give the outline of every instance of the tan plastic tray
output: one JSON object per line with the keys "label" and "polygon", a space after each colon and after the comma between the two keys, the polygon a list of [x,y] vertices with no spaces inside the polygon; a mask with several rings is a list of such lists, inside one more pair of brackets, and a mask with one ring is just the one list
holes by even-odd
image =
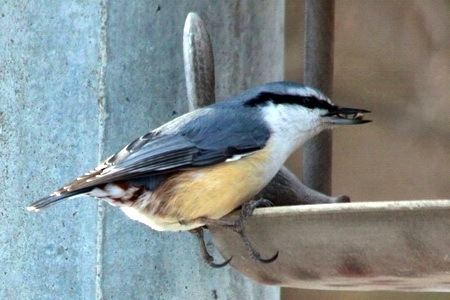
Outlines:
{"label": "tan plastic tray", "polygon": [[[224,258],[233,257],[230,265],[243,274],[261,283],[308,289],[355,290],[405,290],[428,291],[450,291],[450,200],[426,200],[420,201],[370,202],[308,205],[264,208],[257,209],[246,225],[246,234],[264,257],[269,259],[279,250],[279,257],[274,263],[264,264],[253,261],[249,256],[239,236],[232,231],[222,228],[210,228],[214,243]],[[225,217],[231,219],[237,218],[237,212]]]}

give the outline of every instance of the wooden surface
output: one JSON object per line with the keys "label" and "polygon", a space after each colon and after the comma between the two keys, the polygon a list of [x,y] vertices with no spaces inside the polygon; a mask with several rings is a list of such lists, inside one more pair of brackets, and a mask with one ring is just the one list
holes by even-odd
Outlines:
{"label": "wooden surface", "polygon": [[[233,257],[230,265],[243,274],[261,283],[308,289],[353,290],[401,290],[424,291],[450,291],[450,200],[426,200],[422,201],[368,202],[307,205],[264,208],[257,209],[246,225],[246,233],[265,258],[271,257],[279,250],[279,258],[271,264],[257,263],[250,259],[239,237],[229,230],[221,228],[210,228],[214,243],[224,258]],[[238,214],[234,213],[225,218],[236,218]]]}

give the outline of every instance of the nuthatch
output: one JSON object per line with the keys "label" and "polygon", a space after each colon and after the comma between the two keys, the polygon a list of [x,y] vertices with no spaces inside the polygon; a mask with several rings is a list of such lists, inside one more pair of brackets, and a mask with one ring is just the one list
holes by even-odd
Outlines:
{"label": "nuthatch", "polygon": [[[283,165],[287,158],[307,140],[322,131],[336,125],[364,124],[371,121],[362,119],[362,114],[370,112],[362,109],[344,108],[335,105],[324,95],[316,89],[293,82],[275,82],[251,89],[233,98],[185,114],[140,137],[112,156],[93,170],[79,177],[54,193],[31,204],[27,210],[36,211],[67,198],[85,194],[118,206],[132,219],[139,221],[156,230],[165,231],[191,230],[206,225],[220,225],[222,217],[249,201],[267,185]],[[242,218],[248,217],[256,206],[249,203]],[[264,262],[273,261],[261,259],[256,251],[250,249],[258,260]]]}

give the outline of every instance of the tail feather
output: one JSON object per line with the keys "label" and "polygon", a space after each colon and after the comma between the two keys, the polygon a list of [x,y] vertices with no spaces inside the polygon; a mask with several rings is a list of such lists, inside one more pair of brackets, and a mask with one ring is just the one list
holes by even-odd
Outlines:
{"label": "tail feather", "polygon": [[27,208],[28,211],[33,211],[37,212],[41,210],[43,208],[45,208],[56,203],[65,199],[68,198],[83,194],[87,192],[93,188],[88,188],[86,189],[82,189],[74,191],[59,193],[57,192],[49,196],[45,197],[30,204]]}

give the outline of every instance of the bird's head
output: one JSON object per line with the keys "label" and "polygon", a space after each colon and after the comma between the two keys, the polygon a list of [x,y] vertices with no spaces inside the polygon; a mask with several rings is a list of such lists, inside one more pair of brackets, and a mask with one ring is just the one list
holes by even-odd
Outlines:
{"label": "bird's head", "polygon": [[[326,128],[335,125],[353,125],[371,122],[371,120],[364,119],[364,114],[371,112],[363,109],[341,107],[332,103],[331,100],[318,90],[308,86],[292,82],[273,82],[262,86],[255,90],[253,90],[254,96],[246,101],[246,105],[251,106],[259,106],[266,110],[269,116],[271,115],[280,122],[287,122],[293,125],[296,123],[305,129],[318,126]],[[293,120],[289,120],[292,116]]]}
{"label": "bird's head", "polygon": [[341,107],[333,104],[328,97],[318,90],[308,86],[292,82],[273,82],[252,90],[246,95],[247,99],[245,102],[245,106],[258,107],[261,109],[264,119],[273,132],[287,140],[293,139],[298,141],[297,146],[316,134],[325,129],[329,129],[336,125],[353,125],[371,122],[371,120],[364,119],[364,114],[371,112],[363,109]]}

